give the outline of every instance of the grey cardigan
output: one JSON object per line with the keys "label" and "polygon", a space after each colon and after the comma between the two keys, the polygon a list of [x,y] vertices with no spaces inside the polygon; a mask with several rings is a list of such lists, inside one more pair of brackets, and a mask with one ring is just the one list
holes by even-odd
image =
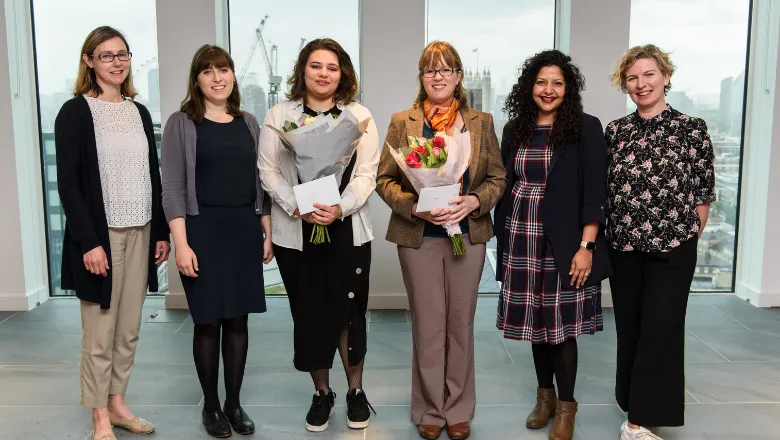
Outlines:
{"label": "grey cardigan", "polygon": [[[196,194],[195,178],[197,133],[194,121],[183,111],[177,111],[168,118],[162,137],[162,204],[167,222],[179,217],[198,215],[198,204]],[[256,186],[257,190],[256,211],[257,215],[271,215],[271,199],[262,189],[259,173],[256,166]],[[259,144],[260,127],[256,118],[251,114],[244,111],[243,118],[249,129],[257,150]]]}

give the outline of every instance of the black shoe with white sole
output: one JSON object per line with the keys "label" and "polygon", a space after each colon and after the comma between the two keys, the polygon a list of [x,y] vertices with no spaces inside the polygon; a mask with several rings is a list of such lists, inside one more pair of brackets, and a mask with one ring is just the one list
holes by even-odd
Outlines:
{"label": "black shoe with white sole", "polygon": [[347,409],[347,427],[354,429],[363,429],[368,427],[370,422],[370,411],[376,412],[368,401],[365,392],[360,389],[356,389],[349,392],[346,397]]}
{"label": "black shoe with white sole", "polygon": [[330,416],[333,415],[336,395],[330,388],[328,394],[321,390],[318,390],[314,395],[310,409],[306,417],[306,430],[313,432],[321,432],[327,429]]}

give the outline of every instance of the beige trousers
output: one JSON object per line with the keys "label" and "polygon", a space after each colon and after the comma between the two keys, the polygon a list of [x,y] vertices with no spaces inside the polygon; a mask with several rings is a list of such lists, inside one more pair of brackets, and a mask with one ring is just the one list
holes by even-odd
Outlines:
{"label": "beige trousers", "polygon": [[397,247],[412,316],[412,331],[413,341],[411,419],[415,424],[450,425],[470,421],[474,415],[476,399],[475,389],[473,325],[477,301],[477,295],[485,257],[486,248],[484,244],[472,245],[466,233],[463,237],[467,252],[461,257],[454,256],[450,238],[423,238],[420,249]]}
{"label": "beige trousers", "polygon": [[101,310],[99,304],[81,301],[81,312],[83,336],[80,370],[81,382],[81,405],[92,408],[106,408],[109,395],[125,395],[138,341],[142,315],[142,308],[147,293],[148,259],[150,236],[150,223],[144,226],[124,228],[109,228],[109,234],[111,250],[112,292],[110,310]]}

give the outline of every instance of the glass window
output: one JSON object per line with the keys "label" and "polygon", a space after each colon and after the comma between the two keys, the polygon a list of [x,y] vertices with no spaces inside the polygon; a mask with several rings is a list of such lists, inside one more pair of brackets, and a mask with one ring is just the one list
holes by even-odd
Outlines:
{"label": "glass window", "polygon": [[315,14],[301,12],[301,8],[290,7],[288,3],[251,0],[229,0],[230,47],[237,71],[237,75],[241,89],[243,108],[262,121],[268,108],[286,99],[284,93],[288,91],[287,82],[300,50],[307,42],[317,38],[327,37],[336,40],[349,54],[359,77],[360,69],[359,0],[337,0],[328,2],[326,7],[318,8]]}
{"label": "glass window", "polygon": [[[497,136],[501,140],[507,117],[502,109],[507,96],[518,77],[518,71],[525,59],[542,50],[554,48],[555,28],[555,0],[487,0],[480,2],[461,0],[427,0],[427,42],[438,40],[447,41],[457,49],[463,63],[465,72],[464,85],[469,92],[469,107],[493,114]],[[495,280],[496,264],[496,243],[494,238],[487,245],[487,256],[479,289],[479,293],[495,293],[500,290]]]}
{"label": "glass window", "polygon": [[[58,0],[33,0],[34,41],[36,50],[36,76],[38,89],[43,168],[46,185],[46,219],[48,238],[50,291],[52,295],[71,295],[75,293],[59,289],[63,238],[65,229],[57,192],[56,161],[53,129],[56,116],[63,103],[72,97],[73,86],[77,75],[80,50],[84,40],[90,31],[101,25],[109,25],[122,31],[128,40],[133,55],[132,70],[134,84],[139,94],[135,99],[148,108],[158,132],[160,123],[159,83],[157,65],[156,17],[155,0],[83,0],[76,9],[72,3]],[[161,272],[165,273],[165,267],[161,267]]]}
{"label": "glass window", "polygon": [[[698,270],[692,286],[693,291],[733,291],[739,180],[742,139],[743,104],[751,0],[677,0],[673,1],[633,0],[631,5],[630,46],[653,43],[671,54],[676,70],[671,80],[672,86],[666,101],[680,112],[705,119],[712,139],[716,157],[715,166],[717,201],[712,204],[709,219],[699,244]],[[635,110],[633,103],[628,99],[628,113]]]}
{"label": "glass window", "polygon": [[[288,3],[251,0],[229,0],[230,38],[230,49],[236,67],[242,100],[242,107],[262,121],[268,109],[277,103],[285,100],[285,94],[288,90],[287,82],[301,48],[312,39],[327,37],[335,40],[348,52],[360,80],[360,51],[359,0],[336,0],[328,2],[325,7],[317,8],[316,13],[300,13],[307,8],[291,7]],[[264,279],[266,287],[266,295],[282,295],[286,294],[275,260],[264,266]]]}

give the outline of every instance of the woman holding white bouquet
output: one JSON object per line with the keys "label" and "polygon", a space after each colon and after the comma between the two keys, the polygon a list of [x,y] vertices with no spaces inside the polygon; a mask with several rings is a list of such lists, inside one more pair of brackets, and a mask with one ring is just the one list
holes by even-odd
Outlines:
{"label": "woman holding white bouquet", "polygon": [[[412,314],[413,347],[411,418],[418,426],[420,436],[427,439],[438,439],[445,424],[450,439],[466,439],[470,433],[469,421],[473,418],[475,406],[473,323],[477,300],[477,293],[485,257],[485,244],[492,236],[491,210],[505,190],[505,174],[491,115],[467,107],[466,91],[462,84],[463,68],[459,55],[448,42],[432,42],[423,51],[419,60],[418,95],[412,108],[393,115],[382,153],[377,180],[377,192],[393,211],[386,239],[397,244],[402,271]],[[423,168],[438,168],[441,183],[460,182],[460,195],[450,200],[448,206],[418,213],[419,187],[438,186],[419,172]],[[458,251],[458,241],[447,232],[459,225],[464,250]]]}
{"label": "woman holding white bouquet", "polygon": [[[288,100],[271,108],[264,119],[265,128],[261,131],[258,164],[264,188],[271,196],[274,252],[288,296],[294,323],[294,365],[296,369],[310,373],[316,389],[311,407],[306,417],[306,428],[310,431],[324,431],[333,412],[335,395],[328,385],[335,352],[339,351],[349,384],[347,396],[347,425],[351,428],[365,428],[369,425],[370,405],[362,388],[362,376],[366,345],[366,314],[368,298],[372,230],[367,200],[376,187],[376,173],[379,160],[378,133],[369,111],[354,100],[358,90],[357,76],[349,55],[336,41],[327,38],[312,40],[301,50],[290,79]],[[314,211],[302,214],[293,189],[296,185],[330,174],[335,175],[339,186],[340,202],[331,206],[314,203]],[[337,130],[309,131],[308,127],[333,124]],[[314,233],[326,230],[328,241],[314,240]],[[295,134],[305,128],[307,138]],[[304,155],[299,149],[310,148]],[[328,157],[339,158],[326,163]]]}

